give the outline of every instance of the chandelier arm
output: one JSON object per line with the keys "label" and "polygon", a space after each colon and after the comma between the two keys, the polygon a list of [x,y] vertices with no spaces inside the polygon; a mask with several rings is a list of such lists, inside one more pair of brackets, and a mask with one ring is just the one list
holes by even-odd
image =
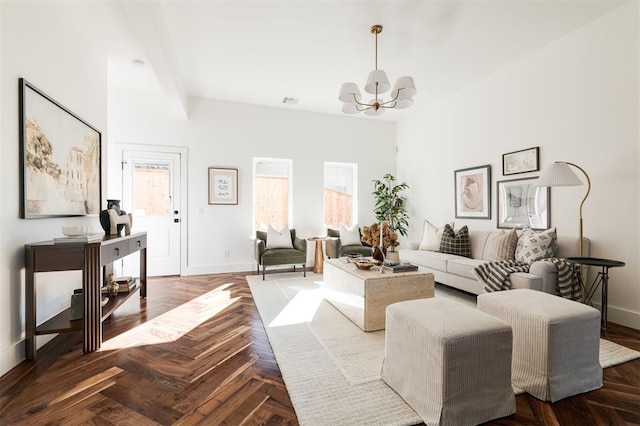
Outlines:
{"label": "chandelier arm", "polygon": [[373,105],[365,103],[358,101],[355,94],[354,95],[353,93],[354,101],[357,105],[368,107],[373,107]]}

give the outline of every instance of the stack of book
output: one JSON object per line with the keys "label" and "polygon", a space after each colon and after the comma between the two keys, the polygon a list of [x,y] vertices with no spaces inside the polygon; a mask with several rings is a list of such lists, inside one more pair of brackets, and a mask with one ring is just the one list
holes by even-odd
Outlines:
{"label": "stack of book", "polygon": [[119,288],[118,292],[121,293],[127,293],[134,289],[136,284],[136,278],[131,276],[125,276],[121,277],[118,277],[114,280],[119,284]]}
{"label": "stack of book", "polygon": [[55,237],[54,240],[54,244],[63,243],[84,243],[97,242],[102,241],[105,236],[105,233],[97,233],[93,234],[73,236]]}
{"label": "stack of book", "polygon": [[390,270],[395,273],[404,272],[415,271],[419,270],[417,265],[409,264],[393,264],[395,265],[384,266],[385,269]]}

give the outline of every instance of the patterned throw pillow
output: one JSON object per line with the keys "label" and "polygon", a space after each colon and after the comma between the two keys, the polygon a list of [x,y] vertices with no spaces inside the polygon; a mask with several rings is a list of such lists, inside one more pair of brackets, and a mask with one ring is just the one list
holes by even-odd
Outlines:
{"label": "patterned throw pillow", "polygon": [[362,243],[359,229],[358,224],[354,224],[351,228],[341,224],[340,227],[340,242],[342,246],[358,245],[362,246]]}
{"label": "patterned throw pillow", "polygon": [[280,248],[293,248],[293,245],[290,231],[288,225],[285,225],[281,230],[276,230],[272,225],[268,225],[266,247],[267,249]]}
{"label": "patterned throw pillow", "polygon": [[453,229],[449,224],[446,224],[443,231],[441,240],[440,249],[439,251],[443,253],[454,254],[466,257],[471,258],[471,246],[469,236],[468,228],[465,224],[456,234]]}
{"label": "patterned throw pillow", "polygon": [[515,260],[515,254],[518,238],[515,229],[508,232],[503,231],[499,232],[491,233],[486,244],[483,254],[483,260],[492,261],[511,260]]}
{"label": "patterned throw pillow", "polygon": [[[419,245],[419,250],[438,251],[440,248],[442,234],[444,230],[444,227],[438,228],[429,222],[425,220],[424,225],[423,237]],[[452,229],[455,223],[454,222],[449,223]]]}
{"label": "patterned throw pillow", "polygon": [[535,261],[554,256],[557,246],[557,240],[556,227],[539,232],[529,229],[524,229],[520,234],[517,245],[515,255],[515,260],[529,264]]}

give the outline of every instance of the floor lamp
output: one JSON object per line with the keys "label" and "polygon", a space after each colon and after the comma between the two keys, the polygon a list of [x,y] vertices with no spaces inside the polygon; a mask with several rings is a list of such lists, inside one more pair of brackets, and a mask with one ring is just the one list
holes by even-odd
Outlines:
{"label": "floor lamp", "polygon": [[[533,186],[546,187],[573,186],[579,186],[584,184],[569,166],[573,166],[583,173],[587,182],[587,190],[580,204],[579,213],[579,257],[583,257],[583,206],[590,192],[591,186],[590,178],[583,168],[573,163],[559,161],[554,163],[544,171]],[[579,269],[580,278],[583,283],[585,278],[583,267],[580,264]]]}
{"label": "floor lamp", "polygon": [[579,208],[579,256],[583,258],[583,206],[590,192],[591,186],[590,179],[584,169],[574,163],[558,161],[554,163],[544,171],[533,186],[546,187],[571,186],[579,186],[584,184],[569,166],[573,166],[583,173],[587,182],[587,190]]}

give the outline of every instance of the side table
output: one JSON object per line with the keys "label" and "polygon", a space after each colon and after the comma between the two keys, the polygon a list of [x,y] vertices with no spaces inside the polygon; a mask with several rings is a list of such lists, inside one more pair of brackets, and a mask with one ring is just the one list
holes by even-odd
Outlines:
{"label": "side table", "polygon": [[597,289],[601,284],[601,328],[605,331],[607,331],[607,315],[608,293],[608,269],[614,267],[624,267],[626,263],[619,261],[606,259],[585,257],[569,257],[566,260],[572,263],[583,265],[601,267],[602,269],[598,273],[592,284],[588,287],[585,286],[584,304],[591,304],[591,300]]}
{"label": "side table", "polygon": [[308,241],[315,241],[314,269],[313,268],[314,273],[318,274],[322,274],[323,270],[324,256],[322,242],[327,241],[330,237],[322,236],[316,236],[314,237],[307,238]]}

